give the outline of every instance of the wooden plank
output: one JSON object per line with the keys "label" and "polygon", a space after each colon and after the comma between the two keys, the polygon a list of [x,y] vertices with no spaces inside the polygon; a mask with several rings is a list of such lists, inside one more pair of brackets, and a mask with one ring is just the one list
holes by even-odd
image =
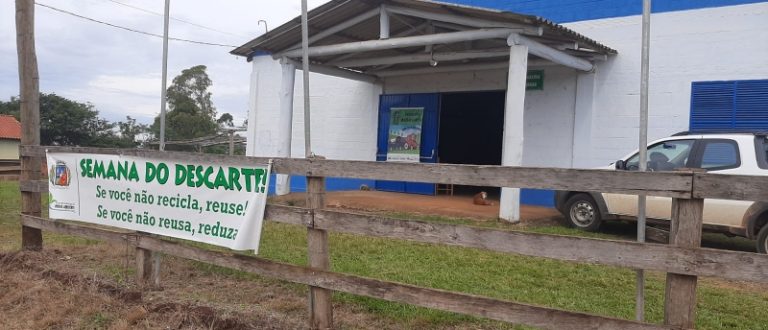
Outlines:
{"label": "wooden plank", "polygon": [[670,172],[666,173],[657,172],[653,173],[644,172],[542,168],[438,164],[324,160],[291,159],[290,162],[279,161],[281,170],[293,174],[305,174],[329,177],[349,177],[353,178],[468,185],[562,190],[611,192],[633,194],[643,191],[650,195],[689,198],[692,185],[691,174]]}
{"label": "wooden plank", "polygon": [[[20,88],[20,116],[22,128],[21,137],[21,145],[39,146],[40,142],[39,86],[39,77],[35,46],[34,27],[34,0],[16,0],[16,16],[17,48]],[[21,192],[21,212],[26,215],[41,216],[41,194],[36,192]],[[39,157],[21,156],[21,167],[20,180],[36,180],[40,178],[40,167],[41,161]],[[43,245],[42,232],[38,229],[22,226],[22,248],[26,250],[41,250]]]}
{"label": "wooden plank", "polygon": [[151,283],[152,267],[152,255],[151,251],[146,249],[140,248],[135,248],[136,277],[136,282],[142,285],[146,285]]}
{"label": "wooden plank", "polygon": [[764,176],[730,175],[720,174],[694,173],[693,198],[711,198],[752,201],[768,201],[768,177]]}
{"label": "wooden plank", "polygon": [[124,232],[74,224],[57,220],[44,219],[44,218],[26,215],[21,215],[21,221],[22,225],[37,229],[75,236],[104,241],[118,243],[123,243],[126,241],[134,241],[138,238],[134,232]]}
{"label": "wooden plank", "polygon": [[657,244],[646,244],[629,241],[619,241],[499,230],[417,221],[400,220],[376,216],[326,210],[322,210],[315,213],[315,227],[337,232],[389,238],[436,244],[442,244],[484,249],[498,252],[584,263],[597,264],[721,278],[735,280],[768,283],[768,255],[752,253],[699,248],[691,249],[680,249],[672,246]]}
{"label": "wooden plank", "polygon": [[[402,220],[376,216],[326,210],[316,212],[314,227],[331,231],[436,244],[441,244],[483,249],[492,251],[582,263],[597,264],[728,279],[730,280],[768,283],[768,255],[752,253],[703,248],[689,249],[679,249],[672,246],[657,244],[645,244],[628,241],[618,241],[499,230],[417,221]],[[267,205],[265,220],[304,226],[310,223],[306,209],[279,205]]]}
{"label": "wooden plank", "polygon": [[[307,185],[306,204],[313,214],[312,225],[307,228],[308,258],[309,266],[314,269],[330,271],[330,256],[329,249],[328,234],[326,230],[318,229],[314,228],[314,212],[325,207],[325,178],[321,177],[306,177]],[[333,329],[332,291],[320,287],[310,286],[309,291],[310,329]]]}
{"label": "wooden plank", "polygon": [[266,220],[289,224],[307,226],[312,226],[312,216],[311,211],[305,208],[273,204],[269,204],[266,206],[264,218]]}
{"label": "wooden plank", "polygon": [[646,227],[646,240],[659,243],[668,244],[669,242],[669,232],[665,230],[659,228],[651,227]]}
{"label": "wooden plank", "polygon": [[498,320],[535,326],[547,329],[673,329],[662,326],[547,308],[476,296],[414,286],[325,271],[276,262],[249,256],[210,251],[155,239],[141,239],[139,245],[155,251],[159,251],[184,258],[249,272],[259,275],[278,278],[297,283],[391,301],[404,303]]}
{"label": "wooden plank", "polygon": [[[691,172],[648,172],[546,168],[413,163],[404,163],[307,159],[275,158],[273,162],[273,173],[313,176],[353,178],[484,186],[545,189],[580,191],[593,191],[628,194],[636,194],[643,192],[648,195],[690,199],[693,181]],[[264,165],[268,162],[267,158],[174,152],[161,152],[148,150],[65,147],[21,147],[22,154],[31,155],[44,155],[46,149],[58,152],[109,154],[156,158],[179,161],[224,163],[240,166]]]}
{"label": "wooden plank", "polygon": [[39,193],[48,192],[48,181],[43,179],[44,180],[27,180],[19,182],[19,188],[22,193],[26,192],[30,192]]}
{"label": "wooden plank", "polygon": [[576,312],[567,311],[447,291],[372,279],[358,276],[337,273],[277,262],[246,255],[210,251],[200,248],[184,245],[147,236],[134,237],[125,234],[97,228],[87,227],[69,223],[51,221],[40,218],[25,217],[23,222],[49,231],[111,241],[127,241],[137,247],[166,254],[280,279],[296,283],[386,300],[470,315],[549,329],[677,329],[672,327],[650,324]]}
{"label": "wooden plank", "polygon": [[[667,274],[666,283],[664,318],[664,324],[686,328],[695,328],[697,276],[678,274],[671,272]],[[670,245],[682,248],[696,248],[700,246],[702,234],[702,224],[704,199],[674,199],[672,206],[672,222],[670,232]]]}
{"label": "wooden plank", "polygon": [[228,164],[245,166],[256,165],[264,165],[268,163],[269,158],[263,157],[249,157],[237,155],[232,156],[226,155],[171,151],[163,151],[144,149],[97,148],[93,147],[46,146],[20,146],[20,154],[30,156],[44,157],[47,151],[65,153],[77,153],[131,156],[180,161],[193,161],[219,163],[225,162]]}

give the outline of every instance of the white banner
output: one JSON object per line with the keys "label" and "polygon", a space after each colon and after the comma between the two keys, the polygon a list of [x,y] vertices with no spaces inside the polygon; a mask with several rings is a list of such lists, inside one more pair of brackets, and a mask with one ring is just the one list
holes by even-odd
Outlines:
{"label": "white banner", "polygon": [[270,165],[244,167],[200,162],[180,162],[118,155],[59,153],[48,152],[47,159],[49,174],[49,218],[74,220],[145,232],[222,246],[237,250],[258,250],[269,182]]}

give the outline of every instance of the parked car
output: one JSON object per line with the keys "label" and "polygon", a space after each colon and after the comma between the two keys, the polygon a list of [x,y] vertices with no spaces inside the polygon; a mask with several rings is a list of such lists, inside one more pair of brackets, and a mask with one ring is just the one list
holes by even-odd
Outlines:
{"label": "parked car", "polygon": [[[647,167],[649,171],[670,171],[680,168],[705,168],[708,173],[764,176],[768,175],[768,133],[697,133],[683,132],[652,142],[648,147],[648,158]],[[724,233],[730,236],[739,236],[754,240],[759,253],[768,253],[768,201],[744,201],[713,199],[704,199],[703,222],[705,231]],[[637,213],[637,196],[633,195],[571,191],[558,191],[555,195],[556,208],[565,216],[566,225],[589,231],[597,231],[602,222],[609,220],[635,220]],[[671,198],[652,196],[648,196],[646,213],[649,224],[667,226],[671,216]],[[637,170],[639,163],[638,151],[635,152],[602,169],[630,171]]]}

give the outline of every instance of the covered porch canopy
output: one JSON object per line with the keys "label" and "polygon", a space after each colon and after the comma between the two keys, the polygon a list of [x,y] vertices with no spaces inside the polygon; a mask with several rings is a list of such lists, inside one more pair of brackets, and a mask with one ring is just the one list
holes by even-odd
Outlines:
{"label": "covered porch canopy", "polygon": [[[528,66],[560,65],[584,72],[594,72],[595,61],[604,61],[616,51],[560,25],[539,17],[494,10],[421,0],[333,0],[309,12],[309,69],[313,72],[373,83],[385,80],[389,77],[448,72],[495,70],[508,70],[503,139],[502,166],[521,166],[523,152],[523,115],[527,70]],[[267,54],[282,62],[283,68],[281,115],[277,126],[283,129],[285,137],[279,156],[290,156],[290,143],[295,69],[301,67],[301,21],[298,17],[235,49],[230,53],[249,58]],[[500,217],[512,221],[519,219],[519,189],[502,188]],[[283,180],[278,179],[278,193],[280,193]]]}

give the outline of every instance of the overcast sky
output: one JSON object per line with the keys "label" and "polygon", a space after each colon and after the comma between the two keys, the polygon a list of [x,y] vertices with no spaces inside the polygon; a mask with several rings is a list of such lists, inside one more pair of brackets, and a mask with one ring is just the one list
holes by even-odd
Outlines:
{"label": "overcast sky", "polygon": [[[104,118],[112,121],[123,120],[127,114],[149,124],[159,112],[162,60],[162,39],[122,30],[89,21],[35,5],[36,25],[36,40],[41,92],[53,93],[82,102],[92,102]],[[174,20],[170,24],[170,36],[175,37],[238,46],[264,33],[264,24],[258,25],[257,20],[266,20],[270,29],[300,15],[300,0],[279,1],[269,0],[171,0],[171,17],[201,25],[221,32],[214,31]],[[245,58],[229,55],[231,48],[199,45],[175,41],[169,41],[168,83],[185,68],[200,64],[206,65],[213,83],[212,90],[214,103],[219,113],[230,112],[235,118],[236,125],[242,123],[247,114],[250,67]],[[164,0],[38,0],[37,2],[113,24],[162,35],[163,31],[163,17],[116,3],[118,2],[157,13],[163,13]],[[0,5],[0,100],[6,101],[19,94],[15,32],[15,1],[1,0]],[[322,4],[326,0],[308,0],[310,9]]]}

